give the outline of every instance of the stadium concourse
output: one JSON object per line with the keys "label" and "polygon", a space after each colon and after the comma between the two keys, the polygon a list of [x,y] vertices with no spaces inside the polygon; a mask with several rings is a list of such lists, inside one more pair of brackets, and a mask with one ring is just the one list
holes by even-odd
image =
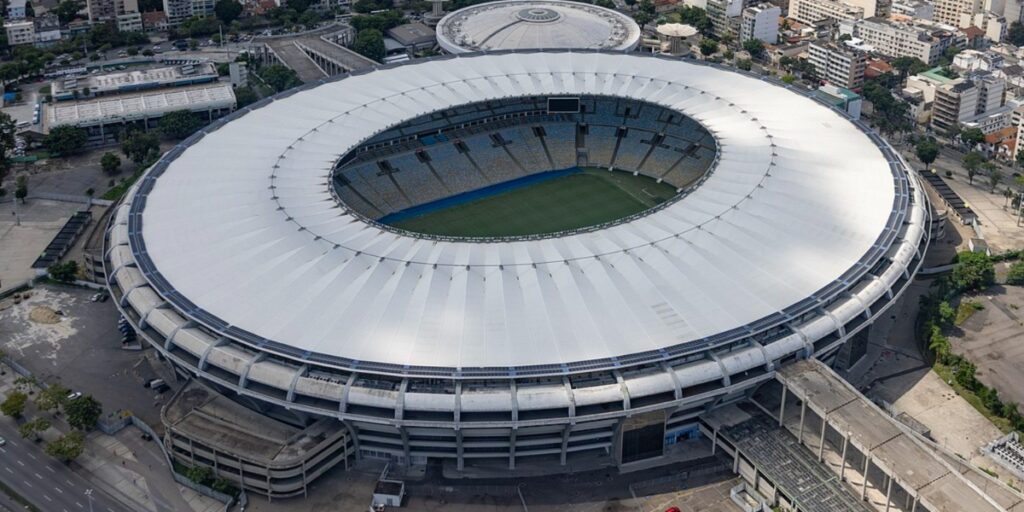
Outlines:
{"label": "stadium concourse", "polygon": [[[264,467],[240,451],[224,432],[176,432],[167,443],[181,461],[212,466],[221,476],[274,496],[299,495],[324,466],[354,457],[384,458],[408,467],[443,459],[455,471],[500,467],[504,475],[665,463],[670,445],[701,436],[699,420],[706,412],[747,399],[781,367],[811,357],[843,365],[861,354],[869,327],[906,289],[927,250],[929,210],[915,177],[882,139],[842,113],[774,82],[694,62],[628,53],[552,51],[468,54],[430,59],[323,80],[251,105],[188,139],[165,155],[128,193],[111,221],[106,250],[109,285],[125,317],[185,377],[195,378],[258,413],[233,416],[270,418],[302,429],[329,419],[343,435],[338,454],[309,453],[301,469]],[[595,166],[612,178],[628,175],[644,183],[618,189],[651,192],[649,203],[564,230],[507,234],[414,232],[388,216],[444,213],[474,200],[495,200],[539,186],[569,186],[573,181],[548,179],[548,173]]]}

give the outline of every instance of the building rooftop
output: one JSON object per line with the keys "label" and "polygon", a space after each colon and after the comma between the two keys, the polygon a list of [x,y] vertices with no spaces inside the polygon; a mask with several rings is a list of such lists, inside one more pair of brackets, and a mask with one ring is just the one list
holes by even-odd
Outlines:
{"label": "building rooftop", "polygon": [[234,107],[237,101],[230,83],[212,83],[200,85],[167,89],[158,89],[133,93],[113,94],[89,100],[69,101],[47,104],[45,108],[44,125],[46,131],[61,125],[88,126],[141,119],[147,117],[153,117],[177,110],[202,110]]}
{"label": "building rooftop", "polygon": [[111,93],[134,91],[153,88],[181,86],[217,80],[218,75],[216,67],[210,62],[191,63],[153,68],[132,70],[92,75],[63,77],[51,82],[51,93],[55,99],[60,100],[75,98],[75,92],[80,92],[87,89],[91,95],[101,95]]}
{"label": "building rooftop", "polygon": [[[882,467],[904,487],[920,495],[922,504],[934,512],[981,512],[1002,510],[991,497],[983,492],[958,470],[954,469],[936,449],[917,438],[893,418],[882,411],[821,363],[815,360],[803,360],[779,369],[778,375],[787,387],[796,397],[807,401],[809,407],[827,418],[839,431],[848,433],[851,443],[860,450],[870,453],[873,463]],[[1018,506],[1023,502],[1018,494],[1013,503]]]}
{"label": "building rooftop", "polygon": [[417,22],[400,25],[392,28],[387,31],[387,35],[394,39],[405,46],[416,46],[433,42],[436,38],[434,30],[425,24],[420,22]]}
{"label": "building rooftop", "polygon": [[448,14],[437,25],[437,37],[442,48],[452,53],[499,49],[549,49],[558,48],[631,50],[639,43],[640,29],[630,17],[616,11],[584,3],[561,0],[504,0],[471,6]]}
{"label": "building rooftop", "polygon": [[670,37],[691,37],[697,34],[698,30],[694,27],[690,25],[678,23],[666,23],[657,26],[657,32],[662,35]]}
{"label": "building rooftop", "polygon": [[333,419],[324,419],[302,429],[283,423],[245,407],[214,391],[197,380],[192,380],[178,391],[164,407],[161,413],[164,424],[174,432],[191,439],[200,439],[204,443],[216,449],[237,455],[246,460],[267,466],[290,465],[303,458],[305,454],[334,437],[341,425]]}

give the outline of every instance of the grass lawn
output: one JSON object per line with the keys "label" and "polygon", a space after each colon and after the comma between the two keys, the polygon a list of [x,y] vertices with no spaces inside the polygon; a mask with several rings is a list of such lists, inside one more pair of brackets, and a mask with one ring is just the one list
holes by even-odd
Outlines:
{"label": "grass lawn", "polygon": [[980,397],[973,392],[962,387],[953,377],[953,369],[936,361],[933,367],[934,371],[958,393],[962,397],[973,407],[985,417],[1003,433],[1010,433],[1013,429],[1008,420],[997,415],[986,407],[983,403]]}
{"label": "grass lawn", "polygon": [[526,187],[502,192],[495,195],[395,222],[394,226],[405,230],[428,234],[470,237],[514,236],[551,233],[584,227],[611,221],[645,210],[673,197],[676,193],[674,187],[641,175],[596,169],[585,169],[580,172],[542,182]]}

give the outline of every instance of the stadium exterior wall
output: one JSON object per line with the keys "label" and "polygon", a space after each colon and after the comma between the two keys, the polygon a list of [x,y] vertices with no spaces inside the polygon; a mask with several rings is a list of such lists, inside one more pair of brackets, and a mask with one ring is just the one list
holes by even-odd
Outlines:
{"label": "stadium exterior wall", "polygon": [[[180,309],[163,296],[153,274],[139,265],[132,249],[131,217],[142,186],[203,135],[265,103],[267,99],[223,119],[169,151],[126,196],[109,222],[104,253],[105,275],[118,308],[150,345],[183,373],[262,405],[278,416],[290,415],[298,423],[325,416],[337,418],[349,428],[362,455],[389,457],[401,463],[416,464],[430,457],[454,459],[459,469],[476,460],[507,462],[509,470],[525,463],[551,464],[552,470],[622,464],[621,443],[624,419],[646,413],[665,414],[665,432],[685,428],[706,410],[747,397],[760,384],[773,378],[776,367],[808,356],[829,359],[850,337],[867,328],[901,296],[919,269],[929,241],[927,199],[910,167],[885,141],[859,121],[851,121],[870,138],[889,161],[897,193],[893,234],[882,239],[884,255],[852,281],[840,283],[842,292],[787,324],[740,336],[731,336],[665,360],[624,363],[612,369],[561,371],[536,375],[511,373],[505,377],[397,372],[389,374],[381,369],[340,368],[313,355],[304,358],[263,348],[208,330],[196,312]],[[287,91],[282,98],[300,91]]]}

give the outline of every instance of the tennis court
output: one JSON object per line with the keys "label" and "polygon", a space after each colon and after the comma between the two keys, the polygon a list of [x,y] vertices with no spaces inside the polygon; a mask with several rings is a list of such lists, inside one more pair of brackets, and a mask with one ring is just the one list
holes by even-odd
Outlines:
{"label": "tennis court", "polygon": [[[635,176],[631,173],[592,168],[587,168],[568,173],[561,171],[551,179],[532,179],[529,185],[517,188],[504,188],[489,196],[475,197],[470,201],[456,204],[389,223],[401,229],[427,234],[470,237],[516,236],[551,233],[584,227],[611,221],[645,210],[673,197],[677,193],[673,187],[641,175]],[[444,201],[452,202],[453,197]]]}

